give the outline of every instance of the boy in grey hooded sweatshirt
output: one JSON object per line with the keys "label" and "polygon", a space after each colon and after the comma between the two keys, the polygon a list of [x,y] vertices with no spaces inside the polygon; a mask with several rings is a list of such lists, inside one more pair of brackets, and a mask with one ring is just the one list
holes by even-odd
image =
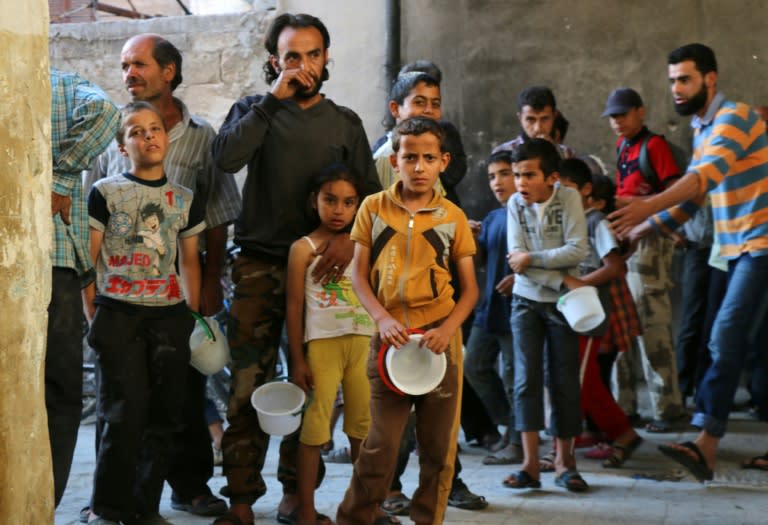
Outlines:
{"label": "boy in grey hooded sweatshirt", "polygon": [[542,139],[533,139],[523,144],[515,153],[513,167],[517,191],[508,202],[508,262],[516,275],[512,301],[511,326],[514,335],[515,375],[514,395],[517,430],[521,431],[525,458],[521,470],[504,480],[504,485],[513,488],[539,488],[538,432],[544,428],[544,405],[543,401],[544,367],[546,363],[552,405],[551,432],[556,440],[556,484],[570,491],[584,491],[589,488],[577,471],[570,441],[582,431],[579,402],[578,338],[556,307],[557,299],[566,291],[562,278],[567,274],[578,276],[578,264],[586,258],[589,249],[585,217],[579,193],[558,183],[558,163],[560,158],[554,144]]}

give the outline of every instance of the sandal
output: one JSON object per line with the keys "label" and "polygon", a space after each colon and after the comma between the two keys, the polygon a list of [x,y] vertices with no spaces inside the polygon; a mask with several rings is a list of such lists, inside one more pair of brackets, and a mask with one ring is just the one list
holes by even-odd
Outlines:
{"label": "sandal", "polygon": [[576,469],[568,469],[555,477],[555,484],[571,492],[584,492],[588,491],[589,487],[585,480],[581,476]]}
{"label": "sandal", "polygon": [[768,471],[768,453],[761,456],[756,456],[749,459],[741,463],[741,467],[745,469],[752,469],[764,471]]}
{"label": "sandal", "polygon": [[[713,471],[708,465],[699,447],[694,442],[689,442],[666,444],[659,445],[658,450],[671,459],[683,466],[701,482],[707,481],[713,479]],[[684,449],[691,451],[695,456],[695,458],[689,454]]]}
{"label": "sandal", "polygon": [[409,514],[410,506],[410,498],[401,493],[388,497],[382,502],[381,507],[382,510],[389,515],[407,516]]}
{"label": "sandal", "polygon": [[536,489],[541,488],[541,482],[532,478],[526,471],[522,470],[512,474],[503,480],[502,483],[505,487],[515,489],[524,489],[531,488]]}
{"label": "sandal", "polygon": [[642,437],[638,435],[628,443],[626,445],[622,445],[614,443],[612,453],[602,464],[604,468],[620,468],[631,456],[644,441]]}

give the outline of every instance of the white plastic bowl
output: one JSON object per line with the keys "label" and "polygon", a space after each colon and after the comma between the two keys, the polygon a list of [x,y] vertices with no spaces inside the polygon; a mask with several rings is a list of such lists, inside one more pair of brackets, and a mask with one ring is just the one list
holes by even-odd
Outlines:
{"label": "white plastic bowl", "polygon": [[251,404],[255,408],[261,428],[265,433],[276,436],[283,436],[293,433],[299,428],[306,398],[305,392],[294,383],[278,381],[276,382],[269,382],[257,388],[251,395]]}
{"label": "white plastic bowl", "polygon": [[597,289],[592,286],[584,286],[575,289],[560,297],[557,303],[557,309],[562,312],[567,321],[573,330],[580,333],[587,332],[596,328],[605,320],[605,313],[603,309],[599,298]]}
{"label": "white plastic bowl", "polygon": [[435,354],[426,347],[418,347],[422,334],[412,334],[409,338],[409,342],[397,349],[393,347],[389,348],[386,355],[386,367],[391,382],[401,391],[410,395],[421,395],[429,393],[440,384],[445,374],[447,363],[445,354]]}

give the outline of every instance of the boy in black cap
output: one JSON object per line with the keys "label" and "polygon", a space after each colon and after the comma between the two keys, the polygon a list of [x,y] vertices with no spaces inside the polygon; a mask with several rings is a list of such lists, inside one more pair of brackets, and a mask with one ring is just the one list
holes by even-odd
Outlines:
{"label": "boy in black cap", "polygon": [[[650,432],[667,432],[672,430],[672,424],[685,415],[678,386],[677,370],[670,324],[671,312],[669,293],[670,280],[669,275],[673,253],[673,242],[660,234],[653,234],[641,240],[628,263],[627,280],[635,303],[642,306],[638,311],[643,334],[636,339],[651,400],[653,419],[645,428]],[[616,178],[616,205],[619,209],[636,199],[642,199],[662,191],[678,179],[681,172],[669,146],[663,136],[652,134],[644,124],[645,110],[641,96],[631,88],[624,87],[614,90],[609,96],[602,117],[608,117],[612,128],[619,137],[616,144],[618,155]],[[625,352],[617,359],[618,403],[631,419],[637,418],[636,382],[632,372],[634,368],[630,361],[632,352]]]}

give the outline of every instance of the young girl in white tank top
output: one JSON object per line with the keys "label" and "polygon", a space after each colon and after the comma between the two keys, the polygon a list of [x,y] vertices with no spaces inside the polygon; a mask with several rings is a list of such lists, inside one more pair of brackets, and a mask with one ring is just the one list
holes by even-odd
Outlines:
{"label": "young girl in white tank top", "polygon": [[344,431],[349,437],[352,460],[356,459],[362,439],[366,437],[370,421],[370,392],[366,369],[369,341],[376,327],[352,290],[350,267],[346,268],[338,278],[327,283],[315,282],[311,274],[327,244],[346,232],[354,219],[360,199],[355,180],[343,165],[332,165],[313,178],[309,201],[321,224],[313,232],[293,243],[289,253],[288,265],[286,321],[293,382],[315,397],[305,413],[301,430],[297,464],[297,483],[299,503],[297,524],[315,524],[330,520],[317,514],[314,503],[314,494],[320,459],[320,446],[330,440],[330,419],[338,387],[342,385],[344,400]]}

